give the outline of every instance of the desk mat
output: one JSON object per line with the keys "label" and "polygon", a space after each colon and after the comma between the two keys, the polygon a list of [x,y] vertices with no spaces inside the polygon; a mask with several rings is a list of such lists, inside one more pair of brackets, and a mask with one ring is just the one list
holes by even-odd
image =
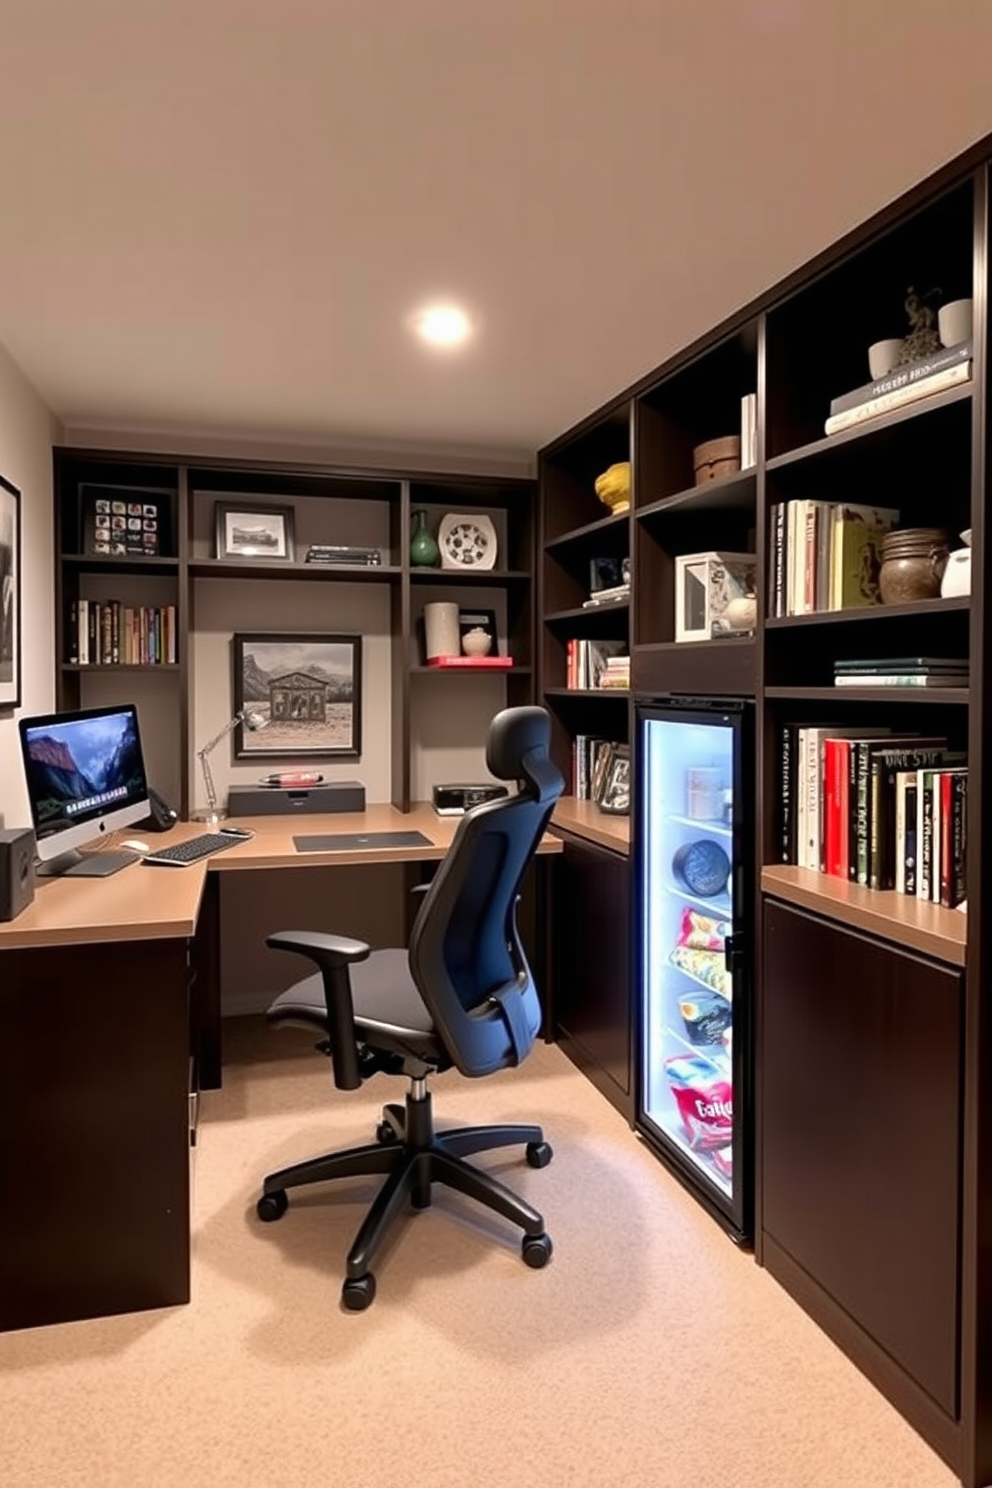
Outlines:
{"label": "desk mat", "polygon": [[340,833],[320,835],[294,836],[294,847],[300,852],[352,851],[382,847],[409,847],[432,846],[432,841],[418,830],[390,832],[386,831],[363,833]]}

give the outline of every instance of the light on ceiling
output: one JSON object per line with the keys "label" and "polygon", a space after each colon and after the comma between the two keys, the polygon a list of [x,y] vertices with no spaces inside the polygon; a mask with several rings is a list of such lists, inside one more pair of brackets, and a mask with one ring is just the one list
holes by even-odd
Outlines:
{"label": "light on ceiling", "polygon": [[450,304],[438,304],[427,307],[416,314],[413,319],[414,328],[422,339],[434,346],[448,348],[460,345],[471,335],[472,327],[467,314],[458,306]]}

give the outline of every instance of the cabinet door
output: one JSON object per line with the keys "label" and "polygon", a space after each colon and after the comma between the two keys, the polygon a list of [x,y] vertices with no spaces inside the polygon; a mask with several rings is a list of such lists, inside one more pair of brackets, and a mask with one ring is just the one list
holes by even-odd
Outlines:
{"label": "cabinet door", "polygon": [[630,989],[628,968],[629,924],[629,860],[622,855],[590,845],[568,841],[555,867],[554,938],[556,948],[554,1005],[556,1033],[566,1051],[630,1122],[632,1118]]}
{"label": "cabinet door", "polygon": [[764,917],[764,971],[761,1011],[763,1226],[766,1233],[951,1417],[957,1412],[962,977],[951,969],[775,902],[766,902]]}

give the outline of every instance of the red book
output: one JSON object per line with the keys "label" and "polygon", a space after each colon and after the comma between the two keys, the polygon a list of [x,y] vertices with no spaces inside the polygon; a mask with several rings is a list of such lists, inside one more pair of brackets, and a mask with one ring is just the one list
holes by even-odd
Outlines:
{"label": "red book", "polygon": [[849,741],[842,738],[828,738],[824,742],[824,866],[826,874],[847,878],[849,866]]}
{"label": "red book", "polygon": [[427,665],[441,669],[506,669],[513,667],[513,658],[508,656],[436,656],[428,659]]}

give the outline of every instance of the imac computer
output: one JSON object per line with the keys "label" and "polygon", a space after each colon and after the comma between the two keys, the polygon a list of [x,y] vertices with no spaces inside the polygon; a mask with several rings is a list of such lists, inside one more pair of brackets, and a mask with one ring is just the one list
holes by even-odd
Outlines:
{"label": "imac computer", "polygon": [[29,801],[36,837],[39,874],[104,877],[136,860],[132,852],[91,851],[105,835],[149,817],[150,805],[136,710],[133,703],[19,719],[19,732]]}

